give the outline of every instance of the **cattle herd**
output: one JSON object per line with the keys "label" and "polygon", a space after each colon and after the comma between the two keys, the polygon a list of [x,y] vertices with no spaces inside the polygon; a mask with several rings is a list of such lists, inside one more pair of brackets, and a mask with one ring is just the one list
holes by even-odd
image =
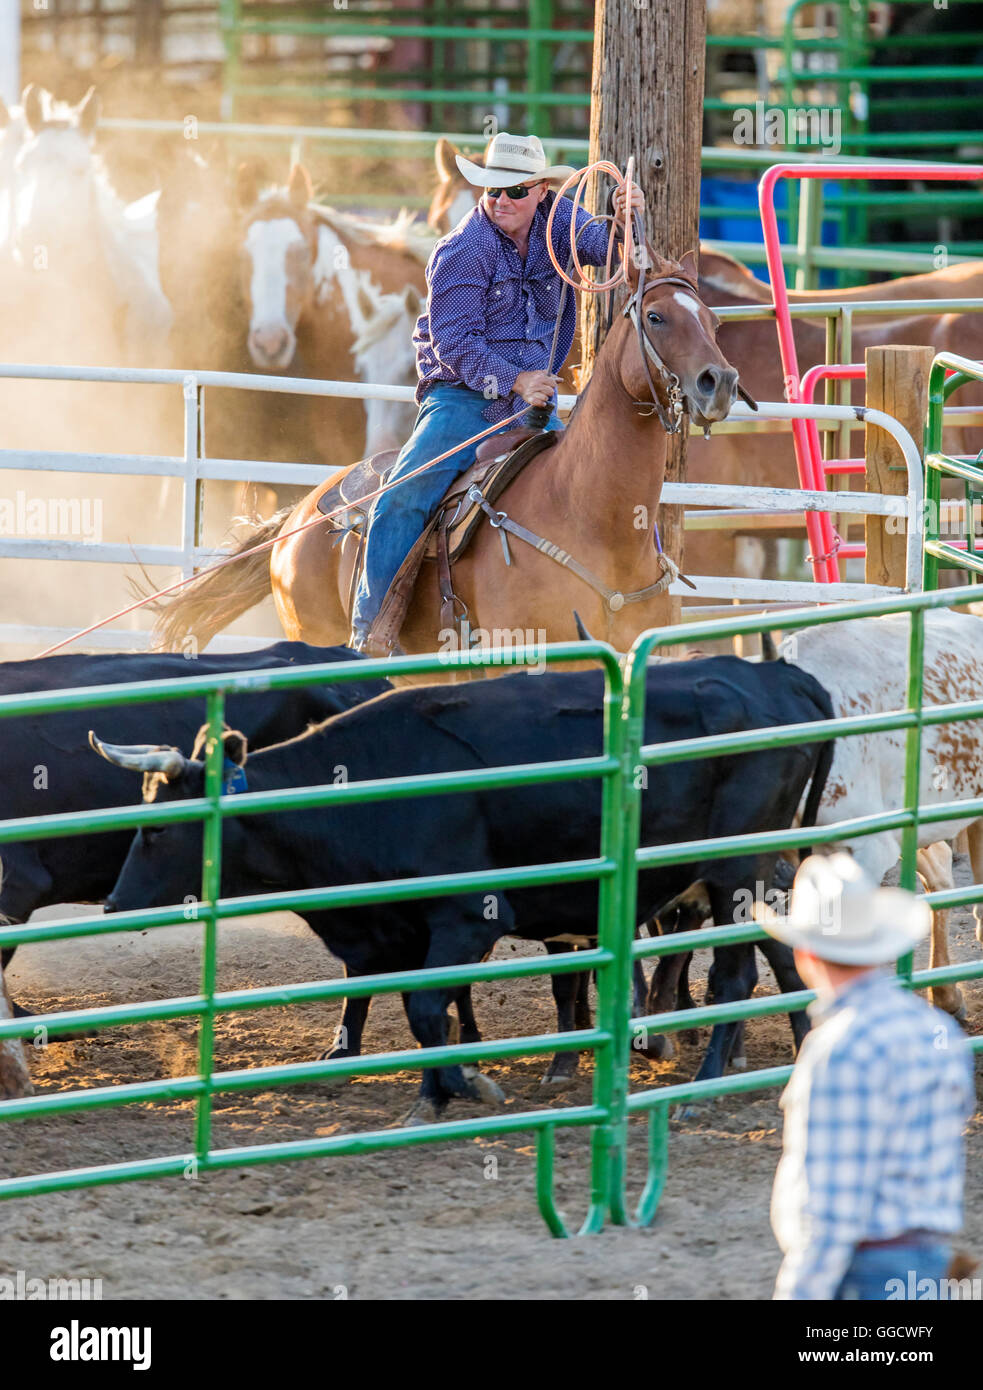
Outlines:
{"label": "cattle herd", "polygon": [[[549,671],[398,688],[376,678],[229,694],[223,744],[227,794],[468,770],[601,754],[603,681],[598,671]],[[589,858],[599,853],[602,792],[597,778],[488,789],[225,818],[221,891],[223,898]],[[754,662],[727,655],[652,662],[647,673],[644,741],[655,743],[904,708],[907,616],[845,621],[788,635],[782,659]],[[641,797],[641,844],[656,845],[852,820],[904,805],[904,733],[895,731],[651,767]],[[157,805],[203,794],[204,700],[192,698],[5,719],[2,775],[6,817],[32,816],[122,805],[140,800]],[[479,962],[509,934],[559,950],[597,936],[597,888],[578,883],[497,891],[481,892],[307,912],[305,918],[350,976]],[[201,890],[201,825],[169,821],[128,835],[116,832],[9,843],[3,847],[0,913],[21,924],[39,907],[68,902],[104,902],[107,912],[183,902]],[[349,650],[280,643],[245,655],[184,657],[164,654],[65,656],[0,666],[0,694],[356,660]],[[680,907],[697,903],[719,926],[734,920],[737,905],[787,879],[787,868],[773,851],[644,870],[639,877],[638,920],[669,931],[691,919]],[[925,614],[925,693],[931,704],[975,699],[983,682],[983,622],[975,616],[939,611]],[[977,797],[983,792],[983,749],[976,721],[925,727],[922,760],[922,804]],[[468,989],[418,990],[405,997],[409,1028],[421,1047],[440,1045],[448,1037],[448,1008],[456,1004],[466,1041],[479,1038]],[[412,1122],[434,1118],[455,1097],[492,1100],[499,1090],[480,1074],[455,1065],[425,1070]],[[714,1001],[747,999],[756,984],[755,946],[746,944],[717,950],[710,978]],[[921,828],[918,867],[930,889],[952,883],[949,841],[968,825],[955,819]],[[558,974],[552,980],[560,1030],[590,1025],[586,979]],[[900,856],[900,831],[844,840],[877,878],[889,872]],[[715,1027],[697,1076],[716,1077],[740,1054],[740,1029],[733,1024]],[[369,999],[347,1000],[343,1027],[326,1057],[357,1055]],[[766,953],[782,990],[801,988],[788,948],[769,940]],[[662,961],[647,988],[646,1010],[673,1007]],[[974,878],[980,879],[980,822],[968,823]],[[939,913],[932,939],[935,960],[945,961],[945,920]],[[547,1079],[563,1078],[577,1062],[575,1052],[554,1060]],[[935,1002],[958,1013],[960,993],[950,987]],[[799,1040],[806,1020],[795,1013],[792,1024]]]}

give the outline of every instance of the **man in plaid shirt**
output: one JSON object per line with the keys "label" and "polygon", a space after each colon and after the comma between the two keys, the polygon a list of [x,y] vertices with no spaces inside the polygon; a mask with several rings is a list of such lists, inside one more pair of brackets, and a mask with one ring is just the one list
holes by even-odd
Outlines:
{"label": "man in plaid shirt", "polygon": [[949,1264],[952,1235],[961,1228],[964,1162],[962,1131],[975,1103],[972,1054],[956,1024],[899,984],[889,966],[927,934],[931,915],[925,903],[900,889],[877,889],[849,854],[807,858],[796,875],[789,915],[760,914],[768,933],[793,946],[798,972],[819,997],[809,1010],[814,1026],[805,1040],[781,1103],[785,1113],[784,1148],[773,1189],[772,1224],[784,1257],[773,1296],[777,1299],[884,1299],[902,1297],[922,1279],[942,1280]]}

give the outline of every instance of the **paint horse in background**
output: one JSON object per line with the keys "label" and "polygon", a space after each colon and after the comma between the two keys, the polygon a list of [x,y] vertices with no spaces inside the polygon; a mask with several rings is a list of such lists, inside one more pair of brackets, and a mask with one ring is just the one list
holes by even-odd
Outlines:
{"label": "paint horse in background", "polygon": [[[360,379],[355,343],[362,335],[362,323],[353,320],[351,308],[361,283],[368,293],[401,293],[410,285],[419,295],[425,292],[424,268],[435,240],[430,233],[413,227],[411,218],[402,215],[392,223],[374,223],[342,214],[314,202],[310,177],[302,165],[293,166],[286,186],[265,187],[258,167],[244,163],[237,172],[233,197],[235,255],[227,258],[237,269],[237,349],[245,370],[266,374],[344,381]],[[392,442],[391,412],[368,409],[360,399],[264,394],[251,409],[257,427],[252,430],[252,457],[324,464],[353,460]],[[406,379],[400,367],[398,384],[388,368],[375,380],[398,385]],[[366,425],[383,421],[381,446]],[[227,401],[224,414],[231,419],[243,404],[239,392],[233,410]],[[372,358],[375,368],[386,368],[376,353]],[[278,501],[301,494],[284,490]],[[394,357],[406,356],[402,345]]]}
{"label": "paint horse in background", "polygon": [[[378,290],[368,272],[356,271],[341,280],[354,337],[352,351],[358,378],[364,382],[381,383],[417,388],[418,378],[412,333],[426,303],[413,285],[407,285],[402,292],[385,294]],[[418,408],[415,401],[404,402],[371,398],[364,402],[366,413],[366,454],[400,448],[412,431]]]}
{"label": "paint horse in background", "polygon": [[16,358],[29,360],[138,365],[165,365],[172,313],[159,281],[155,193],[126,206],[116,193],[94,148],[100,101],[92,88],[75,107],[55,101],[34,84],[24,90],[22,139],[13,160],[11,246],[17,274],[12,278],[13,305],[7,304],[7,334],[16,333]]}

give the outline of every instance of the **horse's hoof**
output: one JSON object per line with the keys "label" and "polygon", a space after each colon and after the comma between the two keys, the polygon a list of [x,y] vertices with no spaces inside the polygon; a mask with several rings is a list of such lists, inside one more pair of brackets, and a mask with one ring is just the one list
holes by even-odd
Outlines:
{"label": "horse's hoof", "polygon": [[709,1111],[709,1103],[705,1102],[701,1103],[690,1103],[681,1107],[679,1111],[680,1118],[684,1120],[698,1120],[706,1117]]}
{"label": "horse's hoof", "polygon": [[554,1072],[549,1069],[543,1076],[539,1084],[543,1088],[548,1088],[555,1092],[568,1089],[574,1084],[574,1076],[569,1073]]}
{"label": "horse's hoof", "polygon": [[505,1103],[505,1094],[501,1087],[489,1077],[477,1071],[474,1076],[469,1079],[477,1100],[485,1104],[500,1106]]}
{"label": "horse's hoof", "polygon": [[436,1102],[427,1098],[420,1098],[414,1104],[401,1122],[402,1127],[409,1128],[436,1123],[440,1117],[440,1111]]}
{"label": "horse's hoof", "polygon": [[748,1064],[746,1055],[731,1059],[731,1066],[734,1071],[743,1071],[747,1069]]}
{"label": "horse's hoof", "polygon": [[953,987],[951,992],[943,995],[938,992],[930,993],[929,997],[934,1006],[949,1014],[956,1022],[964,1022],[967,1017],[967,1010],[963,994],[958,988]]}

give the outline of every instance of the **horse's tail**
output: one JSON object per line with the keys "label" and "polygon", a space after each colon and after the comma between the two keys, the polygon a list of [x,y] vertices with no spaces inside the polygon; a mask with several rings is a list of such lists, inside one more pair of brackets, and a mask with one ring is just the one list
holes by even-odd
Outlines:
{"label": "horse's tail", "polygon": [[204,648],[214,636],[271,592],[270,553],[268,549],[253,555],[246,555],[253,548],[276,537],[293,508],[287,507],[250,528],[228,553],[229,557],[247,556],[234,564],[225,564],[200,578],[173,597],[161,600],[152,606],[156,615],[153,631],[154,647],[159,650],[183,650],[190,637],[199,648]]}

